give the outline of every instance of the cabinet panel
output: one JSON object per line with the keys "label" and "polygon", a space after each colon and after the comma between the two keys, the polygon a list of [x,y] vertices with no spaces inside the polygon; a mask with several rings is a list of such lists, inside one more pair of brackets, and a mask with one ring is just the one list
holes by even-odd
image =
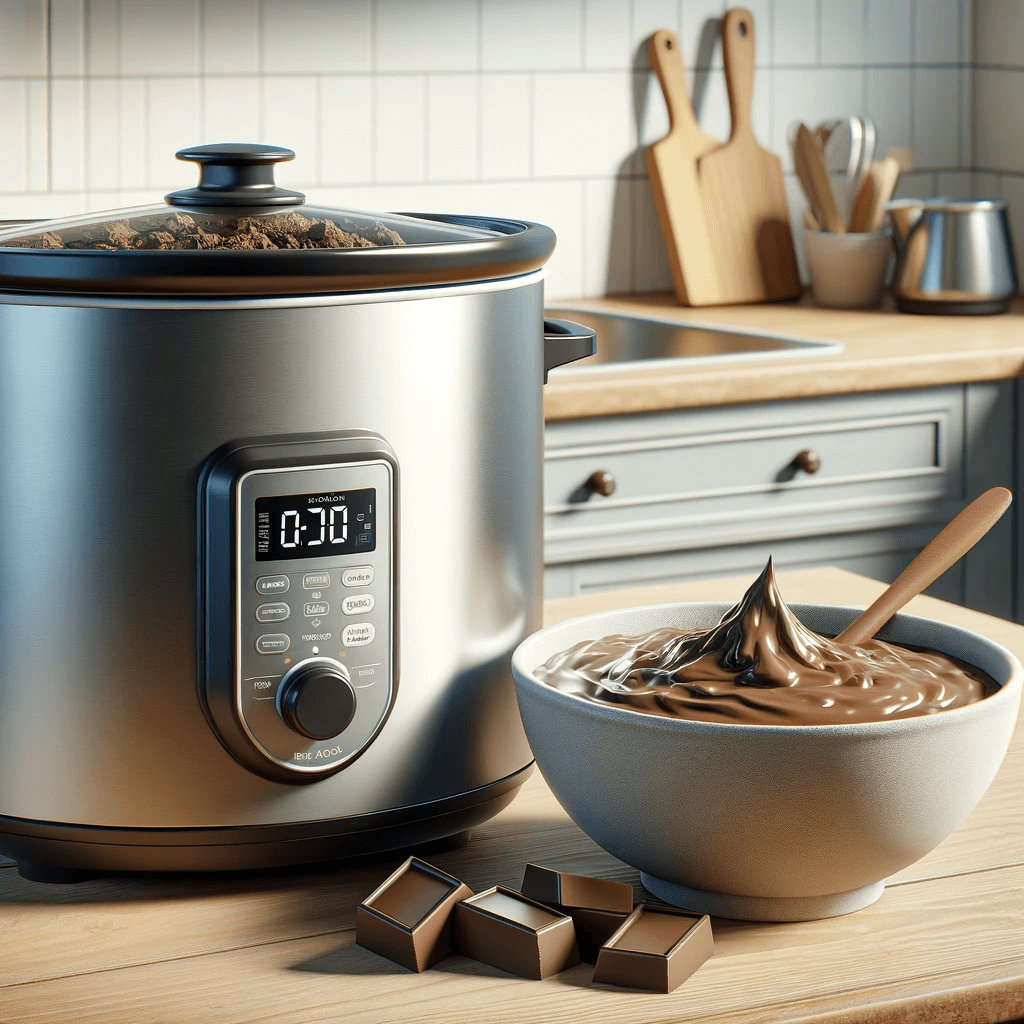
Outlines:
{"label": "cabinet panel", "polygon": [[[715,575],[758,575],[770,553],[780,569],[831,564],[890,582],[945,523],[982,491],[997,484],[1014,488],[1024,463],[1015,453],[1018,382],[1003,382],[557,422],[547,425],[545,452],[545,592],[548,597]],[[1022,588],[1017,587],[1018,518],[1016,503],[989,535],[927,592],[1011,619]],[[612,473],[617,486],[607,497],[589,491],[582,485],[596,469]],[[822,463],[816,473],[799,472],[792,464],[795,453],[813,448]]]}
{"label": "cabinet panel", "polygon": [[[954,513],[962,494],[963,389],[945,388],[923,392],[898,392],[884,397],[869,395],[616,418],[617,436],[608,435],[608,420],[552,425],[547,430],[545,461],[545,556],[548,563],[675,549],[725,545],[775,537],[795,537],[940,520]],[[607,497],[588,490],[584,483],[596,470],[611,473],[617,485]],[[796,467],[795,458],[800,451],[814,451],[821,467],[811,474]]]}

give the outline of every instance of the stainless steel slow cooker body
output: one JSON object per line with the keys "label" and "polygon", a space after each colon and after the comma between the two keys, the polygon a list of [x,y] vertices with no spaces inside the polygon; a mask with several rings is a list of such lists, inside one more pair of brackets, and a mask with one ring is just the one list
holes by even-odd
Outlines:
{"label": "stainless steel slow cooker body", "polygon": [[[564,326],[551,325],[545,351],[542,270],[554,237],[540,228],[541,254],[525,272],[445,285],[266,297],[124,296],[38,293],[5,276],[0,299],[0,644],[0,847],[30,877],[58,879],[91,870],[224,869],[301,862],[392,848],[464,832],[511,801],[532,766],[508,671],[511,652],[540,623],[542,384],[548,366],[586,351]],[[327,556],[307,545],[339,543]]]}

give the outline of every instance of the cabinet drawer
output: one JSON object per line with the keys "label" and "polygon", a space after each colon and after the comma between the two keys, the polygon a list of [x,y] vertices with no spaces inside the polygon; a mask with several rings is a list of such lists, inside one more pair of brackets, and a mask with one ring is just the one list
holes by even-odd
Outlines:
{"label": "cabinet drawer", "polygon": [[[947,388],[698,410],[550,424],[545,437],[545,556],[548,563],[649,551],[743,542],[771,536],[790,537],[891,526],[921,518],[924,506],[960,498],[963,425],[962,388]],[[614,477],[614,490],[606,496],[588,488],[587,480],[601,471]],[[798,468],[796,458],[801,452],[813,452],[820,466],[812,472]]]}

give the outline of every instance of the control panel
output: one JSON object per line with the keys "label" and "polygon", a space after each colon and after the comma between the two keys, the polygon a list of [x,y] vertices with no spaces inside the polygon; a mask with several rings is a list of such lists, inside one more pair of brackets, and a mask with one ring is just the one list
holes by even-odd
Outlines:
{"label": "control panel", "polygon": [[214,453],[200,480],[201,611],[204,627],[200,656],[201,696],[210,722],[233,755],[256,772],[289,781],[307,781],[336,771],[359,755],[379,732],[394,702],[396,675],[396,528],[397,460],[384,439],[365,430],[335,435],[236,442]]}

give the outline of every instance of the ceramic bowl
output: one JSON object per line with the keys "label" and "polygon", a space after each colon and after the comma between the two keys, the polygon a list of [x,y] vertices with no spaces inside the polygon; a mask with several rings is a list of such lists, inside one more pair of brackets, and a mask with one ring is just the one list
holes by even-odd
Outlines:
{"label": "ceramic bowl", "polygon": [[[715,625],[730,606],[723,603],[686,603],[613,610],[561,622],[529,636],[514,652],[512,667],[521,715],[537,763],[558,800],[578,825],[609,853],[640,870],[643,886],[668,903],[727,918],[788,921],[831,917],[861,909],[881,896],[886,878],[930,852],[966,818],[991,783],[1008,747],[1021,699],[1022,668],[1011,652],[969,630],[899,614],[879,633],[880,638],[936,649],[983,669],[1001,685],[997,692],[974,704],[921,717],[872,723],[802,726],[724,724],[669,718],[591,702],[540,682],[533,671],[555,654],[580,641],[617,633],[636,635],[667,625],[684,628]],[[810,629],[834,636],[858,615],[856,609],[796,604],[789,607]]]}

